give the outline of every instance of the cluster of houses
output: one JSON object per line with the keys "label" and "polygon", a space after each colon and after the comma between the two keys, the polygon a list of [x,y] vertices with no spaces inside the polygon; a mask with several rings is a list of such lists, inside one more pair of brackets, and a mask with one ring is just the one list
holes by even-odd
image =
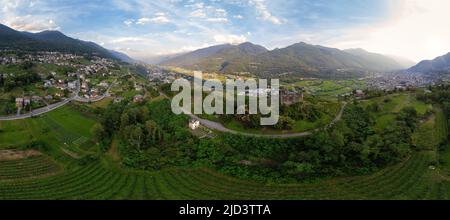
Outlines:
{"label": "cluster of houses", "polygon": [[21,60],[16,59],[18,58],[12,57],[2,57],[4,56],[0,57],[0,64],[3,65],[15,64],[23,61]]}
{"label": "cluster of houses", "polygon": [[270,88],[262,89],[261,88],[257,89],[249,89],[247,88],[245,92],[238,93],[239,96],[258,97],[262,95],[275,95],[279,94],[281,104],[289,106],[303,101],[304,99],[304,93],[303,88],[295,88],[289,89],[283,88],[278,91]]}
{"label": "cluster of houses", "polygon": [[388,74],[376,76],[366,80],[368,88],[373,89],[377,89],[387,91],[399,91],[406,90],[412,88],[423,87],[427,85],[433,85],[436,80],[432,77],[428,76],[424,76],[420,74],[413,74],[396,73],[392,74]]}
{"label": "cluster of houses", "polygon": [[73,66],[70,61],[77,59],[81,59],[83,57],[81,56],[72,54],[56,52],[48,52],[42,51],[44,52],[39,52],[35,54],[28,54],[24,56],[24,61],[30,61],[35,63],[39,63],[54,64],[60,66]]}
{"label": "cluster of houses", "polygon": [[16,107],[19,109],[21,109],[27,106],[31,105],[31,101],[30,97],[19,97],[15,99]]}
{"label": "cluster of houses", "polygon": [[281,104],[284,105],[290,106],[303,101],[304,99],[304,95],[303,88],[294,88],[292,89],[282,89],[280,92],[280,96]]}
{"label": "cluster of houses", "polygon": [[[44,97],[35,96],[29,97],[18,97],[15,99],[17,108],[23,108],[29,105],[33,102],[41,102],[45,100],[52,102],[55,97],[64,97],[67,92],[81,92],[84,97],[89,99],[98,97],[101,94],[110,86],[108,82],[104,81],[100,81],[100,83],[92,83],[92,78],[97,78],[96,82],[98,82],[99,77],[105,77],[111,75],[110,68],[115,66],[114,61],[98,57],[94,57],[90,60],[90,64],[81,64],[73,61],[84,57],[72,54],[53,52],[37,52],[35,53],[22,55],[19,59],[14,53],[1,53],[6,55],[0,56],[0,64],[18,64],[29,61],[30,62],[44,64],[54,64],[60,66],[66,66],[75,68],[76,71],[67,73],[67,76],[58,76],[57,72],[44,73],[40,74],[43,79],[42,85],[44,89],[56,88],[56,91]],[[13,74],[4,73],[0,73],[3,80]]]}
{"label": "cluster of houses", "polygon": [[165,73],[161,72],[156,72],[148,73],[147,77],[150,82],[165,84],[167,84],[171,83],[179,77],[181,77],[181,75],[173,72]]}

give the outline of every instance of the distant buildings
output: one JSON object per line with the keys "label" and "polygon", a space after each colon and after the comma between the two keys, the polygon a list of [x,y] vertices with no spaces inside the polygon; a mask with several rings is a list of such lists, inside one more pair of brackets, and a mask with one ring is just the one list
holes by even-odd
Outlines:
{"label": "distant buildings", "polygon": [[17,98],[15,99],[16,107],[19,108],[23,108],[24,104],[23,106],[24,102],[23,104],[23,98]]}
{"label": "distant buildings", "polygon": [[15,99],[16,107],[20,109],[25,107],[31,105],[31,101],[30,97],[19,97]]}
{"label": "distant buildings", "polygon": [[72,81],[74,82],[69,82],[67,85],[69,89],[74,90],[77,88],[77,81]]}
{"label": "distant buildings", "polygon": [[297,88],[296,89],[288,90],[285,89],[281,90],[280,94],[281,104],[289,106],[303,101],[304,100],[304,96],[303,89]]}
{"label": "distant buildings", "polygon": [[360,98],[364,97],[365,94],[364,93],[362,90],[355,90],[355,96]]}

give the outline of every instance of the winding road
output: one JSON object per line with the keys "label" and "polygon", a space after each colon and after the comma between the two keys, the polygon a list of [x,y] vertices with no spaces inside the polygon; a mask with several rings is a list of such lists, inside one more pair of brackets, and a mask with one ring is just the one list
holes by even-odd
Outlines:
{"label": "winding road", "polygon": [[[310,131],[301,132],[295,133],[273,134],[259,134],[249,133],[238,131],[232,130],[226,127],[220,123],[201,118],[186,111],[185,112],[191,119],[198,120],[204,126],[210,129],[226,133],[229,133],[239,135],[255,137],[280,138],[289,138],[310,136],[315,132],[320,130],[320,128]],[[98,98],[94,100],[89,100],[78,96],[78,93],[70,98],[54,104],[49,105],[45,107],[35,110],[30,113],[20,115],[0,117],[0,121],[8,121],[24,119],[29,118],[50,112],[51,111],[59,108],[67,104],[72,101],[89,102],[94,102],[99,101],[109,96],[109,92],[106,92],[105,94]],[[341,120],[344,111],[347,104],[348,103],[344,102],[338,114],[325,128],[330,128],[337,122]],[[161,93],[161,95],[167,98],[165,94]],[[109,90],[111,87],[107,89]]]}
{"label": "winding road", "polygon": [[24,114],[19,115],[7,116],[2,116],[0,117],[0,121],[8,121],[19,120],[29,118],[47,113],[54,110],[59,108],[67,104],[76,98],[78,96],[73,96],[75,97],[72,97],[57,103],[51,104],[45,107],[34,110],[32,112]]}
{"label": "winding road", "polygon": [[[255,137],[280,138],[290,138],[310,136],[311,135],[315,132],[320,130],[320,128],[310,131],[301,132],[295,133],[273,134],[259,134],[249,133],[232,130],[228,128],[227,128],[220,123],[201,118],[195,115],[189,113],[185,111],[185,114],[189,116],[192,119],[200,121],[201,124],[206,127],[210,129],[222,132],[234,134],[239,135]],[[325,128],[330,128],[336,123],[341,120],[344,111],[347,104],[348,103],[344,102],[338,114],[337,115]]]}

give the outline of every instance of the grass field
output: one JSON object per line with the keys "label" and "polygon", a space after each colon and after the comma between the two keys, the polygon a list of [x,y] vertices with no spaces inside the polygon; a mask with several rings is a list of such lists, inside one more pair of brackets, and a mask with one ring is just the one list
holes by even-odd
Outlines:
{"label": "grass field", "polygon": [[[431,167],[436,157],[436,150],[414,152],[411,157],[401,163],[366,176],[343,177],[319,180],[312,183],[280,184],[269,184],[233,178],[209,169],[190,169],[176,168],[154,172],[136,171],[122,168],[116,163],[120,159],[113,148],[99,160],[80,166],[76,159],[68,156],[59,149],[64,146],[62,141],[71,140],[77,141],[80,137],[90,138],[89,127],[95,124],[95,121],[86,117],[67,106],[42,117],[12,122],[1,122],[0,127],[3,131],[0,135],[2,142],[10,135],[16,136],[7,140],[10,144],[17,145],[24,142],[30,136],[43,140],[49,144],[52,149],[49,156],[41,156],[11,161],[0,161],[0,199],[226,199],[230,200],[237,199],[450,199],[450,179]],[[450,149],[440,156],[449,162]],[[436,115],[436,119],[442,116]],[[438,130],[438,126],[433,127]]]}
{"label": "grass field", "polygon": [[110,97],[107,97],[102,100],[91,104],[89,106],[97,108],[106,108],[109,104],[113,102],[114,99]]}
{"label": "grass field", "polygon": [[324,98],[331,99],[337,99],[337,96],[347,93],[352,92],[357,89],[361,89],[362,90],[366,88],[365,82],[360,80],[305,80],[292,84],[288,84],[287,87],[296,86],[305,88],[308,93],[312,95],[317,96]]}
{"label": "grass field", "polygon": [[433,109],[432,105],[429,105],[419,101],[415,98],[413,94],[405,93],[401,93],[399,94],[395,94],[382,97],[375,98],[368,100],[362,100],[361,103],[364,108],[366,108],[373,103],[377,103],[380,109],[379,112],[375,112],[374,114],[376,122],[376,130],[382,130],[386,128],[392,124],[396,118],[396,114],[400,112],[403,108],[407,107],[411,107],[415,108],[419,115],[424,116],[428,111]]}
{"label": "grass field", "polygon": [[396,113],[400,112],[404,108],[409,106],[415,108],[419,115],[424,115],[427,111],[432,109],[432,106],[417,100],[416,99],[413,94],[405,93],[401,93],[399,94],[395,94],[387,96],[380,97],[362,101],[363,106],[367,107],[369,105],[373,103],[378,103],[381,109],[381,110],[378,114]]}
{"label": "grass field", "polygon": [[218,122],[222,124],[227,128],[235,131],[256,134],[274,134],[295,133],[309,131],[322,127],[329,124],[337,115],[341,108],[341,104],[337,102],[321,102],[321,108],[323,113],[319,119],[313,122],[306,120],[299,120],[295,121],[293,128],[289,130],[278,130],[266,127],[261,129],[257,128],[248,128],[242,123],[236,120],[232,120],[228,122],[224,122],[217,117],[210,115],[204,114],[199,117],[201,117],[208,120]]}
{"label": "grass field", "polygon": [[35,140],[40,140],[45,141],[53,150],[60,151],[63,147],[79,153],[86,153],[79,147],[91,138],[91,128],[96,122],[92,119],[85,117],[67,105],[61,108],[39,117],[25,120],[7,121],[0,121],[0,126],[2,130],[0,133],[0,149],[21,147]]}

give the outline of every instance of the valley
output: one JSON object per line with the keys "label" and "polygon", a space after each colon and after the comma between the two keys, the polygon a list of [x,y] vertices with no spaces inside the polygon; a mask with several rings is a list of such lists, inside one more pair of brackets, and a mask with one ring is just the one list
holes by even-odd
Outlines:
{"label": "valley", "polygon": [[[70,38],[59,32],[24,33],[0,26],[0,157],[0,199],[139,200],[202,200],[206,199],[255,200],[406,199],[450,199],[449,137],[450,101],[449,85],[446,80],[445,57],[437,58],[438,64],[420,64],[434,67],[430,71],[417,67],[409,68],[394,58],[360,49],[343,50],[303,43],[272,50],[250,43],[217,45],[169,57],[158,65],[149,65],[91,43]],[[204,71],[205,79],[216,79],[222,82],[228,79],[280,78],[279,123],[264,127],[259,123],[263,114],[173,114],[170,102],[176,93],[170,90],[174,80],[184,79],[191,83],[194,79],[193,71]],[[262,91],[246,89],[238,97],[259,97]],[[202,91],[204,96],[212,94],[216,89]],[[244,106],[244,113],[250,110]]]}

